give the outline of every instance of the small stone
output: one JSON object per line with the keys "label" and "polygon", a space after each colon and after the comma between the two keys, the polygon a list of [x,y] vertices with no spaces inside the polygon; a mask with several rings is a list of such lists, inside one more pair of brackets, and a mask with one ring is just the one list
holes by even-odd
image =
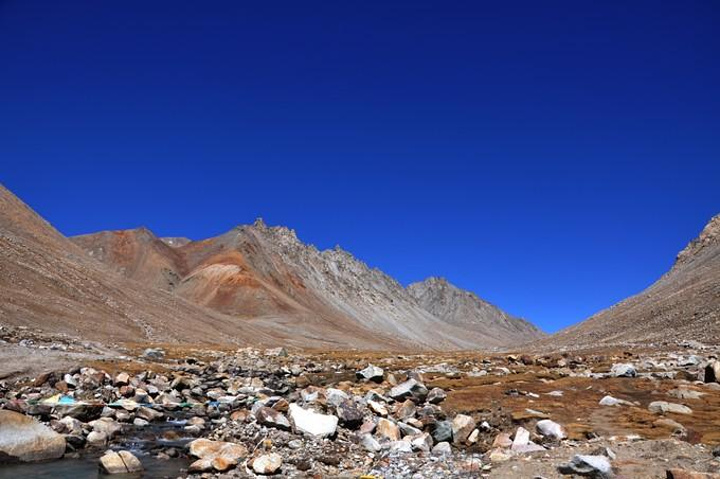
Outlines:
{"label": "small stone", "polygon": [[384,370],[371,364],[369,364],[365,369],[356,372],[356,377],[359,379],[364,379],[369,380],[380,383],[382,382],[384,377]]}
{"label": "small stone", "polygon": [[563,427],[559,424],[553,421],[545,419],[540,421],[536,424],[536,428],[539,434],[554,440],[561,440],[567,438],[567,434]]}
{"label": "small stone", "polygon": [[389,420],[381,417],[377,424],[376,430],[376,434],[378,437],[387,439],[391,441],[398,441],[401,437],[400,430],[396,424]]}
{"label": "small stone", "polygon": [[444,442],[448,442],[452,441],[452,423],[449,421],[441,421],[434,423],[431,433],[433,438],[436,443]]}
{"label": "small stone", "polygon": [[115,377],[114,381],[114,385],[117,386],[127,385],[129,383],[130,379],[129,375],[127,373],[121,372]]}
{"label": "small stone", "polygon": [[398,401],[412,398],[417,401],[423,401],[427,396],[429,392],[423,384],[414,379],[410,379],[392,388],[389,394],[390,397]]}
{"label": "small stone", "polygon": [[263,455],[253,460],[252,465],[253,471],[258,474],[268,475],[276,473],[281,468],[283,461],[281,456],[275,452],[270,454]]}
{"label": "small stone", "polygon": [[196,439],[188,444],[190,455],[200,459],[190,465],[190,471],[202,472],[214,469],[219,471],[223,471],[237,464],[248,455],[248,451],[246,447],[240,444],[204,439]]}
{"label": "small stone", "polygon": [[280,412],[274,409],[262,405],[255,413],[255,416],[258,423],[267,426],[289,431],[291,427],[289,420]]}
{"label": "small stone", "polygon": [[653,422],[653,425],[657,427],[662,427],[670,429],[675,433],[685,434],[686,428],[682,424],[669,418],[662,418]]}
{"label": "small stone", "polygon": [[529,444],[530,436],[529,431],[522,427],[518,427],[515,434],[511,448],[514,450],[518,449]]}
{"label": "small stone", "polygon": [[701,399],[705,393],[698,391],[688,389],[684,388],[677,388],[672,390],[668,391],[667,395],[680,399]]}
{"label": "small stone", "polygon": [[672,413],[688,415],[692,414],[692,409],[686,406],[674,403],[671,403],[663,401],[656,401],[651,403],[648,407],[648,411],[658,414]]}
{"label": "small stone", "polygon": [[618,364],[613,364],[611,369],[610,374],[615,377],[634,377],[638,374],[633,364],[627,363],[620,363]]}
{"label": "small stone", "polygon": [[361,444],[367,451],[372,452],[377,452],[381,450],[381,445],[370,433],[364,433],[361,438]]}
{"label": "small stone", "polygon": [[452,430],[453,442],[456,444],[463,444],[475,428],[476,424],[475,420],[471,417],[463,414],[457,414],[452,422]]}
{"label": "small stone", "polygon": [[433,446],[433,439],[429,433],[421,433],[410,437],[410,443],[413,450],[426,452],[430,452]]}
{"label": "small stone", "polygon": [[431,454],[434,456],[444,456],[451,455],[452,451],[451,446],[449,442],[438,442],[432,449]]}
{"label": "small stone", "polygon": [[393,441],[390,445],[390,452],[394,454],[408,454],[412,453],[412,448],[411,444],[407,441],[401,440]]}
{"label": "small stone", "polygon": [[434,404],[439,404],[447,398],[447,394],[442,388],[436,387],[429,391],[427,398],[427,402]]}
{"label": "small stone", "polygon": [[388,415],[388,411],[387,408],[380,403],[372,400],[368,400],[367,404],[371,411],[380,416],[384,417]]}
{"label": "small stone", "polygon": [[604,406],[614,406],[620,404],[619,400],[609,395],[605,395],[599,402],[599,405]]}
{"label": "small stone", "polygon": [[492,445],[493,448],[509,448],[512,446],[513,442],[509,433],[501,432],[495,438]]}
{"label": "small stone", "polygon": [[559,472],[566,475],[575,474],[589,477],[597,479],[609,479],[613,477],[613,473],[611,464],[607,457],[603,456],[585,455],[575,455],[569,463],[562,465],[558,467]]}
{"label": "small stone", "polygon": [[336,406],[336,413],[340,424],[350,429],[357,429],[362,425],[364,417],[361,409],[356,404],[349,400],[347,400]]}

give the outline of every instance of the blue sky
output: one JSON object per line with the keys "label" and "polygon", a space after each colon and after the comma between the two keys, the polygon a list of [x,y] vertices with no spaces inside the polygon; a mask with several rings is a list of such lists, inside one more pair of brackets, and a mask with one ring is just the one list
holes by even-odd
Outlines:
{"label": "blue sky", "polygon": [[211,236],[258,217],[295,228],[302,239],[323,248],[339,245],[406,284],[431,275],[441,276],[553,332],[644,288],[670,267],[675,255],[720,209],[720,5],[717,1],[550,2],[349,2],[127,1],[123,2],[0,0],[0,180],[67,235],[145,225],[160,235]]}

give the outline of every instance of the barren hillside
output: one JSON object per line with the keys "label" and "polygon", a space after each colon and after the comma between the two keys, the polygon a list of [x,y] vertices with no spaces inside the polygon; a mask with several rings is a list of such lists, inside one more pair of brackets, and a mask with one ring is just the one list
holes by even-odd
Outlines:
{"label": "barren hillside", "polygon": [[547,338],[541,345],[548,347],[578,347],[611,344],[642,343],[689,340],[693,339],[712,344],[720,343],[720,215],[716,215],[706,226],[697,238],[690,242],[686,248],[679,253],[672,269],[644,291],[600,312],[583,322]]}
{"label": "barren hillside", "polygon": [[250,338],[270,344],[278,342],[272,336],[234,319],[198,307],[176,296],[136,283],[110,271],[64,237],[0,184],[0,321],[5,324],[34,327],[91,339],[126,341],[180,341],[200,343],[248,343]]}

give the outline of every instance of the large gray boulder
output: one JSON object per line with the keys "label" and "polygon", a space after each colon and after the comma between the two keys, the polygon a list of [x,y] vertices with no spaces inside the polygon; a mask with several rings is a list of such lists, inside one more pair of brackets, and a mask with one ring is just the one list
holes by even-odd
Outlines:
{"label": "large gray boulder", "polygon": [[0,462],[29,462],[49,460],[59,458],[64,454],[66,446],[64,437],[46,426],[36,421],[32,418],[16,412],[7,410],[0,410]]}

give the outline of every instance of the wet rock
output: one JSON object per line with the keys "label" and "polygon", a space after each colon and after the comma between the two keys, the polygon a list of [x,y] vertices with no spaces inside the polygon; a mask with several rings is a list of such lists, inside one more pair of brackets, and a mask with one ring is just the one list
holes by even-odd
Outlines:
{"label": "wet rock", "polygon": [[150,422],[161,419],[165,416],[163,413],[147,407],[143,406],[138,408],[136,414],[137,416]]}
{"label": "wet rock", "polygon": [[629,363],[616,363],[618,364],[613,364],[610,373],[611,376],[618,377],[634,377],[638,374],[633,364]]}
{"label": "wet rock", "polygon": [[536,424],[536,428],[539,434],[554,440],[561,440],[566,438],[567,434],[563,427],[559,424],[553,421],[545,419],[540,421]]}
{"label": "wet rock", "polygon": [[476,424],[475,420],[471,417],[463,414],[457,414],[452,422],[452,432],[453,442],[456,444],[463,444],[475,428]]}
{"label": "wet rock", "polygon": [[12,411],[0,410],[0,463],[4,457],[24,462],[30,462],[56,459],[62,456],[65,451],[66,445],[65,439],[59,434],[28,416]]}
{"label": "wet rock", "polygon": [[683,414],[688,415],[692,414],[692,409],[686,406],[674,403],[671,403],[663,401],[653,401],[648,407],[648,411],[658,414],[664,414],[668,413]]}
{"label": "wet rock", "polygon": [[285,415],[278,411],[269,407],[262,406],[255,412],[255,416],[258,423],[267,426],[283,430],[290,430],[291,426],[289,421],[285,416]]}
{"label": "wet rock", "polygon": [[338,417],[331,415],[326,415],[302,408],[296,404],[291,404],[289,408],[289,415],[292,423],[297,431],[304,434],[317,437],[327,437],[335,435],[337,429]]}
{"label": "wet rock", "polygon": [[360,371],[355,372],[358,379],[364,379],[369,380],[380,383],[382,382],[384,377],[384,370],[371,364],[370,363],[367,367]]}
{"label": "wet rock", "polygon": [[97,431],[91,431],[88,435],[86,439],[88,445],[96,447],[103,447],[107,444],[108,440],[108,436],[105,432]]}
{"label": "wet rock", "polygon": [[574,474],[595,479],[612,479],[613,473],[611,464],[607,457],[599,455],[575,455],[570,462],[562,465],[558,467],[558,471],[563,474],[568,475]]}
{"label": "wet rock", "polygon": [[137,427],[145,427],[149,425],[149,422],[143,419],[139,418],[135,418],[133,421],[133,425]]}
{"label": "wet rock", "polygon": [[255,473],[265,475],[274,474],[281,468],[283,461],[282,457],[276,453],[272,453],[264,455],[258,457],[252,461],[252,468]]}
{"label": "wet rock", "polygon": [[128,451],[123,450],[117,452],[113,451],[109,451],[100,457],[100,466],[103,471],[108,474],[121,474],[134,473],[143,471],[143,467],[138,458]]}

